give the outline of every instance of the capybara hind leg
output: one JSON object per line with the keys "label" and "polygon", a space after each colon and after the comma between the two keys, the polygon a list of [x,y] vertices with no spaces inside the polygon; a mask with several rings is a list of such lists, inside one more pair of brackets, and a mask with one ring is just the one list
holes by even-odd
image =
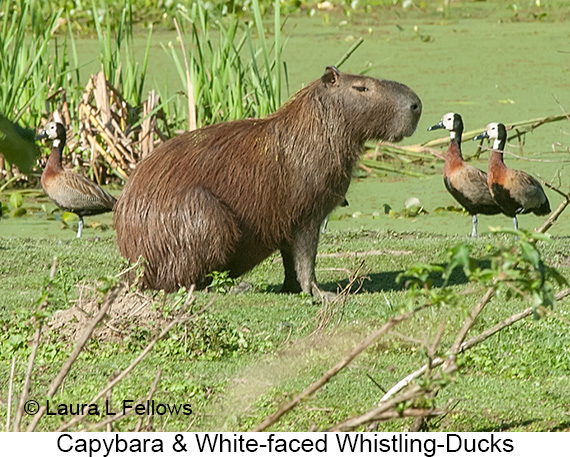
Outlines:
{"label": "capybara hind leg", "polygon": [[239,239],[239,229],[233,213],[207,190],[202,188],[196,188],[191,192],[187,192],[184,200],[165,208],[156,208],[163,212],[150,218],[148,230],[149,245],[155,249],[147,249],[144,255],[149,264],[147,281],[153,288],[173,291],[182,286],[189,287],[193,284],[203,288],[209,281],[208,275],[214,271],[225,271]]}
{"label": "capybara hind leg", "polygon": [[295,266],[295,259],[293,253],[293,249],[291,245],[287,244],[280,249],[282,257],[284,268],[285,273],[285,277],[281,292],[286,293],[298,293],[302,291],[301,286],[297,278],[297,274]]}

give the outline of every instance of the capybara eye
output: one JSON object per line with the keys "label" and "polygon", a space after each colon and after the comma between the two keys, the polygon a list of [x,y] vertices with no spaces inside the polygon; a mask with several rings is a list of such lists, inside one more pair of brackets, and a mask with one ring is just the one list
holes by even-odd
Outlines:
{"label": "capybara eye", "polygon": [[368,88],[363,86],[352,86],[352,88],[359,92],[367,92],[368,90]]}

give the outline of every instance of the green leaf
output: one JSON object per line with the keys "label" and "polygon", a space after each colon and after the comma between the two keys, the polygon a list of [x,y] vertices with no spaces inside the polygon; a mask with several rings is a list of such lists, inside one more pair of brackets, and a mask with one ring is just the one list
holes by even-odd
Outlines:
{"label": "green leaf", "polygon": [[0,114],[0,152],[11,164],[15,164],[24,173],[29,173],[37,158],[38,154],[38,149],[34,139],[35,133],[31,130],[22,128],[17,124],[12,122]]}
{"label": "green leaf", "polygon": [[67,224],[78,221],[79,219],[79,217],[74,213],[66,211],[66,212],[63,213],[62,217],[63,221]]}
{"label": "green leaf", "polygon": [[539,252],[533,244],[525,241],[520,241],[521,252],[522,258],[527,262],[531,264],[535,269],[541,269],[541,261]]}
{"label": "green leaf", "polygon": [[16,209],[20,208],[23,204],[23,199],[21,194],[17,192],[15,192],[10,195],[10,205],[12,209]]}
{"label": "green leaf", "polygon": [[24,216],[27,212],[28,211],[24,208],[20,207],[21,208],[14,209],[10,214],[11,217],[20,217]]}
{"label": "green leaf", "polygon": [[470,252],[468,246],[462,243],[461,243],[448,250],[449,261],[444,274],[445,282],[446,285],[454,269],[459,266],[462,267],[464,272],[466,276],[470,277],[472,272],[472,264],[473,262],[470,256]]}

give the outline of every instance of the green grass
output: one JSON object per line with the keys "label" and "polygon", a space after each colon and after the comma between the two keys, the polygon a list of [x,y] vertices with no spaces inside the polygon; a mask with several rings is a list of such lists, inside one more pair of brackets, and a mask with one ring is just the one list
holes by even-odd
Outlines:
{"label": "green grass", "polygon": [[[323,287],[332,291],[347,278],[346,269],[353,270],[360,261],[330,255],[375,250],[375,254],[366,256],[361,275],[367,277],[362,292],[350,297],[343,308],[343,318],[339,328],[311,337],[320,307],[303,296],[275,294],[283,277],[278,256],[270,258],[243,278],[253,285],[253,291],[235,294],[197,292],[196,309],[214,299],[213,307],[185,331],[195,339],[191,351],[184,348],[184,327],[174,329],[128,377],[113,390],[114,408],[124,399],[144,399],[159,367],[164,371],[154,400],[166,403],[191,403],[193,412],[192,418],[171,416],[165,430],[185,430],[193,420],[191,430],[247,430],[258,423],[284,401],[305,388],[339,360],[344,353],[409,302],[408,295],[395,280],[397,275],[417,262],[445,263],[445,248],[466,241],[464,237],[354,230],[326,233],[320,246],[317,273]],[[537,321],[527,320],[513,326],[463,356],[463,371],[437,396],[437,405],[445,405],[451,398],[458,403],[449,415],[432,422],[431,430],[569,430],[567,381],[570,370],[570,334],[567,323],[551,317]],[[41,298],[54,254],[59,259],[59,272],[49,294],[48,314],[70,307],[77,296],[76,283],[93,284],[98,278],[119,272],[124,266],[111,234],[103,235],[99,241],[8,238],[0,239],[0,292],[3,304],[0,315],[4,333],[0,345],[0,393],[6,399],[11,357],[16,354],[15,392],[20,390],[29,350],[25,341],[31,334],[30,319]],[[316,394],[282,419],[273,429],[299,431],[332,426],[335,422],[370,409],[383,394],[368,376],[386,389],[426,361],[421,347],[399,335],[390,335],[366,352]],[[107,382],[111,374],[126,367],[158,331],[153,325],[139,322],[128,330],[123,341],[92,341],[71,370],[62,393],[53,398],[55,402],[86,403]],[[400,334],[417,339],[433,336],[442,318],[447,324],[445,348],[482,291],[465,296],[458,305],[429,309],[397,328]],[[30,396],[39,400],[73,346],[54,333],[45,335],[38,356]],[[530,305],[520,300],[495,297],[473,329],[473,334]],[[563,254],[570,246],[568,239],[557,239],[543,246],[544,256],[567,276],[569,267]],[[488,243],[507,238],[500,234],[469,242],[474,258],[483,258]],[[452,290],[459,292],[466,288],[467,279],[459,270],[451,277]],[[52,430],[68,418],[48,416],[41,421],[40,430]],[[381,430],[407,430],[410,421],[397,421],[379,425]],[[124,419],[114,426],[119,430],[132,430],[137,417]],[[147,292],[159,308],[165,304],[161,294]],[[556,311],[568,319],[569,307],[563,302]],[[155,417],[154,429],[161,429],[167,418]],[[6,414],[6,403],[0,404],[0,417]]]}

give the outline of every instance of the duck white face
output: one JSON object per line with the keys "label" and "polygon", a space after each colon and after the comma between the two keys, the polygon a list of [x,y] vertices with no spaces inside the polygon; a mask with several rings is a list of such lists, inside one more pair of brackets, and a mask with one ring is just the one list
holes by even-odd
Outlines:
{"label": "duck white face", "polygon": [[43,130],[36,136],[36,140],[41,139],[48,139],[53,140],[53,147],[59,147],[61,143],[65,143],[66,133],[64,126],[60,123],[56,122],[50,122],[45,125]]}
{"label": "duck white face", "polygon": [[444,115],[441,119],[439,123],[432,126],[428,128],[428,131],[439,129],[445,129],[450,131],[450,136],[452,139],[456,138],[458,134],[461,135],[463,128],[463,123],[460,115],[453,112],[451,112]]}
{"label": "duck white face", "polygon": [[506,144],[507,138],[507,133],[505,125],[501,123],[492,123],[487,126],[488,134],[489,132],[489,137],[493,139],[493,149],[504,150]]}
{"label": "duck white face", "polygon": [[449,131],[453,131],[454,129],[455,117],[457,116],[456,113],[451,112],[444,115],[441,120],[442,127]]}
{"label": "duck white face", "polygon": [[57,125],[55,122],[49,122],[44,128],[44,130],[39,134],[48,139],[54,140],[58,138]]}
{"label": "duck white face", "polygon": [[487,125],[485,131],[478,135],[473,138],[473,140],[480,140],[486,138],[493,140],[493,149],[502,151],[505,147],[507,136],[505,124],[499,123],[494,122]]}
{"label": "duck white face", "polygon": [[495,140],[499,138],[499,132],[498,123],[489,123],[486,127],[487,137],[490,139]]}

